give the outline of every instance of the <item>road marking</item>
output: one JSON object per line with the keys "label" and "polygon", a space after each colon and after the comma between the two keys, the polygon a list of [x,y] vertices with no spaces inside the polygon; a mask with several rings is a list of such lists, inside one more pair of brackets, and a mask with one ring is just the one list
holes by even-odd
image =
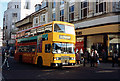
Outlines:
{"label": "road marking", "polygon": [[116,72],[113,70],[102,70],[100,71],[95,72],[97,73],[107,73]]}
{"label": "road marking", "polygon": [[44,71],[54,71],[52,70],[41,70]]}

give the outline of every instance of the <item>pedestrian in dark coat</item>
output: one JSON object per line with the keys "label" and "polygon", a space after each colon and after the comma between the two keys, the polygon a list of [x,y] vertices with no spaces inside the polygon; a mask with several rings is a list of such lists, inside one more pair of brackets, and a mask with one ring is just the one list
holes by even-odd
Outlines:
{"label": "pedestrian in dark coat", "polygon": [[1,67],[2,68],[6,63],[6,65],[9,71],[9,64],[8,59],[10,55],[9,54],[8,50],[5,50],[4,59],[4,61]]}
{"label": "pedestrian in dark coat", "polygon": [[107,60],[107,55],[104,49],[102,51],[102,58],[103,62],[106,62]]}
{"label": "pedestrian in dark coat", "polygon": [[112,67],[114,67],[114,64],[117,63],[118,65],[118,55],[117,51],[114,51],[112,58]]}
{"label": "pedestrian in dark coat", "polygon": [[85,64],[89,62],[89,52],[86,50],[84,54],[84,61],[83,66],[85,66]]}
{"label": "pedestrian in dark coat", "polygon": [[76,64],[80,64],[80,57],[81,59],[80,55],[79,50],[76,54]]}

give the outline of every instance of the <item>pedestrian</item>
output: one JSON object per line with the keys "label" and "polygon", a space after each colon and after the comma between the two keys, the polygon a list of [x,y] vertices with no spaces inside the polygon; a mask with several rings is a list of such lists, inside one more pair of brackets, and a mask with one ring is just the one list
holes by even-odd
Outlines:
{"label": "pedestrian", "polygon": [[79,51],[77,51],[76,56],[76,64],[80,64],[80,55]]}
{"label": "pedestrian", "polygon": [[102,51],[102,61],[105,62],[107,61],[107,55],[104,49]]}
{"label": "pedestrian", "polygon": [[112,67],[114,67],[114,64],[117,63],[118,65],[118,55],[117,50],[115,50],[112,56]]}
{"label": "pedestrian", "polygon": [[99,55],[97,51],[98,50],[95,50],[94,56],[94,60],[97,68],[99,61]]}
{"label": "pedestrian", "polygon": [[5,49],[3,49],[2,52],[2,64],[4,62],[5,56]]}
{"label": "pedestrian", "polygon": [[89,52],[86,50],[83,57],[84,57],[84,61],[83,66],[85,66],[87,60],[87,64],[88,62],[88,57],[89,59],[88,55],[89,57]]}
{"label": "pedestrian", "polygon": [[4,60],[2,65],[1,68],[6,64],[6,65],[9,71],[9,64],[8,59],[10,55],[9,56],[8,50],[5,50],[4,56]]}
{"label": "pedestrian", "polygon": [[92,49],[91,52],[90,57],[90,61],[91,67],[94,67],[94,49]]}

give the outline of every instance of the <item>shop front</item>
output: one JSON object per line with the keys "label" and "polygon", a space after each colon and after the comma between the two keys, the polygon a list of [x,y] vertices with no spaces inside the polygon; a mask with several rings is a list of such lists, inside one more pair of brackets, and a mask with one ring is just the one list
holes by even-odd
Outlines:
{"label": "shop front", "polygon": [[82,38],[84,42],[83,48],[84,47],[83,49],[90,51],[88,52],[91,53],[91,49],[96,49],[98,51],[100,58],[100,60],[102,60],[102,56],[105,56],[103,55],[102,54],[102,50],[104,49],[106,53],[106,57],[108,57],[108,60],[112,60],[112,54],[115,53],[113,52],[117,50],[117,51],[119,55],[120,58],[120,37],[119,32],[120,34],[119,29],[120,25],[118,24],[113,24],[109,25],[106,25],[102,26],[104,25],[100,26],[92,27],[80,28],[76,29],[76,37],[77,41],[81,40]]}

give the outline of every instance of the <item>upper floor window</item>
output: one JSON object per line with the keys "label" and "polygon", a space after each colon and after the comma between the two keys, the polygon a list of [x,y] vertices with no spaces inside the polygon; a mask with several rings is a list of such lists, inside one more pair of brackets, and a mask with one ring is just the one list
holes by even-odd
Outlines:
{"label": "upper floor window", "polygon": [[107,11],[106,10],[106,2],[100,1],[98,2],[97,0],[96,5],[96,13],[103,12]]}
{"label": "upper floor window", "polygon": [[72,21],[74,18],[74,5],[73,5],[69,7],[69,21]]}
{"label": "upper floor window", "polygon": [[19,5],[15,5],[15,8],[19,8]]}
{"label": "upper floor window", "polygon": [[60,3],[60,5],[64,4],[64,1],[62,0]]}
{"label": "upper floor window", "polygon": [[53,21],[55,21],[56,17],[56,15],[57,14],[53,13],[52,16]]}
{"label": "upper floor window", "polygon": [[30,2],[28,0],[25,4],[25,9],[30,9]]}
{"label": "upper floor window", "polygon": [[87,17],[88,11],[88,2],[81,2],[81,18]]}
{"label": "upper floor window", "polygon": [[39,25],[39,17],[34,17],[33,21],[33,25],[34,27]]}
{"label": "upper floor window", "polygon": [[41,22],[45,22],[45,14],[42,14],[41,17]]}
{"label": "upper floor window", "polygon": [[43,1],[41,7],[41,9],[47,7],[48,6],[48,2],[47,1]]}
{"label": "upper floor window", "polygon": [[19,5],[17,5],[17,8],[19,8]]}
{"label": "upper floor window", "polygon": [[12,13],[12,17],[17,17],[17,13]]}
{"label": "upper floor window", "polygon": [[62,10],[60,10],[60,21],[64,21],[64,9]]}
{"label": "upper floor window", "polygon": [[55,8],[56,6],[56,2],[54,2],[56,1],[52,2],[52,8]]}

